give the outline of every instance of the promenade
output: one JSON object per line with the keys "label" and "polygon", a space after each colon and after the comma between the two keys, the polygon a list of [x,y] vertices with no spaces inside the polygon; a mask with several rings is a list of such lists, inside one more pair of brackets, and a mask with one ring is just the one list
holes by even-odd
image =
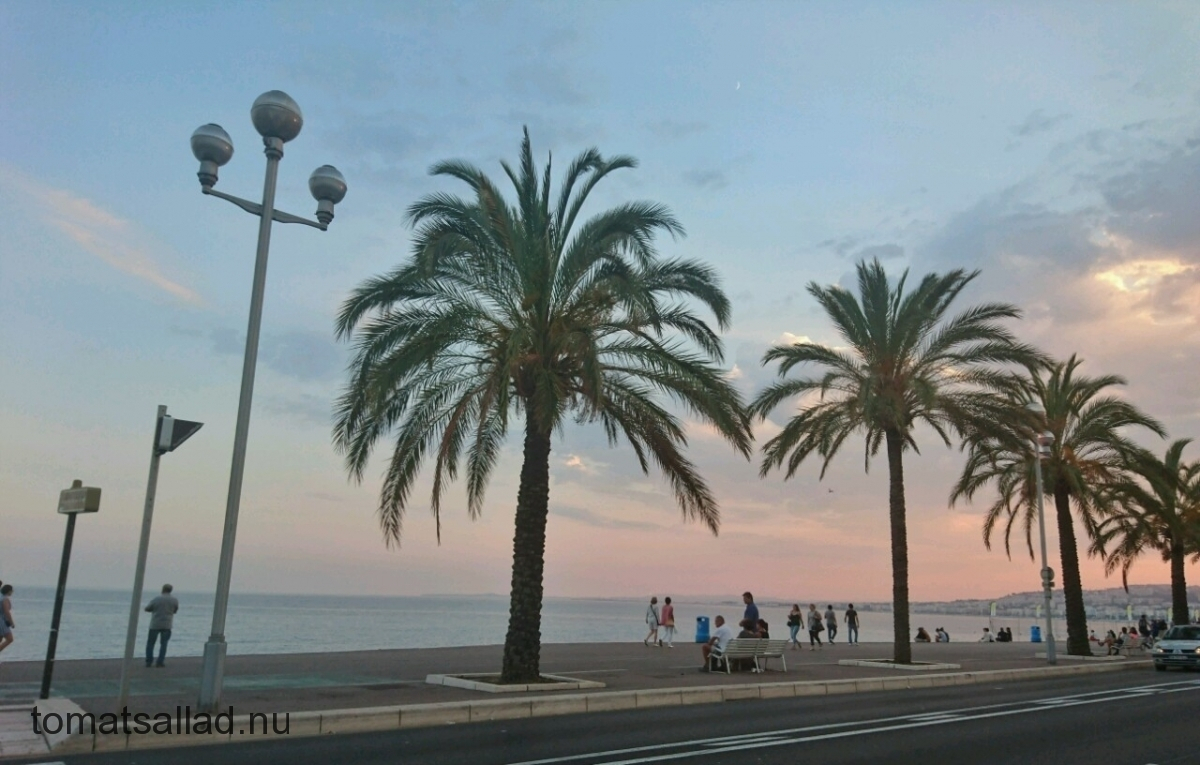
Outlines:
{"label": "promenade", "polygon": [[[913,645],[915,661],[959,664],[961,668],[923,672],[839,665],[839,659],[889,658],[891,644],[836,645],[819,650],[788,650],[786,674],[775,659],[766,673],[736,672],[732,674],[699,672],[699,645],[678,642],[674,649],[622,644],[551,644],[542,648],[542,671],[605,684],[603,689],[498,694],[427,684],[427,674],[497,673],[501,660],[502,646],[228,657],[222,708],[232,707],[235,715],[291,713],[292,735],[344,732],[490,719],[722,701],[734,699],[863,692],[984,682],[1010,682],[1025,677],[1045,677],[1048,667],[1033,655],[1039,646],[1028,643],[996,644],[961,643]],[[30,709],[40,687],[41,662],[0,663],[0,756],[39,752],[27,733]],[[135,666],[129,711],[155,714],[195,705],[199,686],[200,658],[171,658],[162,670]],[[93,713],[116,712],[120,660],[58,661],[51,695]],[[132,736],[67,742],[66,751],[186,744],[186,736]],[[1149,668],[1145,662],[1127,659],[1113,662],[1062,661],[1053,675]]]}

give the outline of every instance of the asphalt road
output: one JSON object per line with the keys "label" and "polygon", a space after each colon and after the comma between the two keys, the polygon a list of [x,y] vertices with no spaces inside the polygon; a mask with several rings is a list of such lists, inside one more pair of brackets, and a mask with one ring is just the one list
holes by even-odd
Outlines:
{"label": "asphalt road", "polygon": [[294,763],[300,765],[333,763],[475,765],[628,765],[657,762],[735,763],[910,764],[1035,764],[1176,765],[1200,763],[1200,675],[1130,670],[1093,677],[812,698],[742,702],[417,729],[403,731],[83,756],[64,758],[69,765],[159,765]]}

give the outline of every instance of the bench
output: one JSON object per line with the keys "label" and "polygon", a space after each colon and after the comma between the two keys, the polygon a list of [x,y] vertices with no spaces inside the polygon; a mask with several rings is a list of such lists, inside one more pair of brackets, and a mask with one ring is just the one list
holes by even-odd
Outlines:
{"label": "bench", "polygon": [[1153,647],[1151,641],[1138,639],[1139,640],[1128,640],[1118,648],[1118,655],[1123,655],[1131,658],[1135,653],[1140,655],[1144,651],[1148,650]]}
{"label": "bench", "polygon": [[767,659],[776,658],[780,659],[782,666],[782,671],[787,672],[785,656],[785,651],[788,641],[782,640],[751,638],[735,638],[730,641],[725,651],[719,654],[714,652],[710,657],[710,669],[714,664],[719,669],[723,662],[727,674],[731,673],[731,660],[740,659],[751,659],[754,663],[754,672],[764,672]]}

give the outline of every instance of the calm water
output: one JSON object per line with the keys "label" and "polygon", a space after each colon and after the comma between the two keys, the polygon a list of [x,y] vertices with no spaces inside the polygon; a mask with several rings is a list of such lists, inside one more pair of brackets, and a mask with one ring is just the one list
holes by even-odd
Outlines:
{"label": "calm water", "polygon": [[[226,632],[230,654],[291,653],[501,644],[507,628],[508,601],[500,597],[372,597],[233,594],[230,599]],[[123,655],[129,605],[129,592],[67,589],[56,656],[61,659],[111,658]],[[645,637],[645,602],[638,600],[549,598],[544,603],[542,633],[546,643],[635,642]],[[17,641],[0,655],[7,661],[44,659],[54,598],[53,588],[21,587],[13,597]],[[175,619],[169,653],[178,656],[201,654],[211,626],[213,595],[176,593],[182,607]],[[741,601],[703,602],[683,600],[676,601],[677,643],[694,639],[696,616],[741,617]],[[935,615],[912,614],[912,627],[945,627],[956,641],[974,639],[988,623],[987,616]],[[891,642],[891,613],[861,612],[861,642]],[[775,637],[787,637],[786,606],[759,605]],[[993,626],[1011,626],[1017,640],[1028,640],[1030,619],[996,618]],[[139,652],[145,637],[149,615],[142,613],[139,622]],[[1088,623],[1100,634],[1111,626],[1110,622]],[[1056,636],[1065,637],[1064,622],[1055,626]],[[157,593],[148,591],[143,604]]]}

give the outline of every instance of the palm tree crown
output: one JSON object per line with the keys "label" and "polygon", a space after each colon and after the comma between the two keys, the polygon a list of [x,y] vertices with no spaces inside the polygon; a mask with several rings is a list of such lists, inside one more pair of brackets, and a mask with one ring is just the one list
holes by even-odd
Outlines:
{"label": "palm tree crown", "polygon": [[1150,452],[1140,452],[1131,457],[1131,469],[1139,480],[1125,480],[1111,488],[1116,510],[1099,524],[1092,549],[1105,557],[1106,572],[1111,573],[1120,568],[1123,586],[1128,590],[1128,574],[1134,562],[1146,552],[1156,552],[1171,566],[1173,613],[1177,623],[1187,623],[1188,609],[1184,560],[1189,556],[1195,561],[1200,559],[1200,461],[1189,463],[1183,462],[1182,453],[1192,439],[1180,439],[1171,444],[1161,460]]}
{"label": "palm tree crown", "polygon": [[592,148],[570,163],[556,198],[551,193],[551,162],[539,174],[526,130],[517,168],[501,163],[517,197],[511,205],[484,172],[464,162],[440,162],[430,172],[465,182],[472,195],[431,194],[412,205],[407,213],[415,231],[412,258],[385,276],[367,280],[350,295],[337,320],[337,335],[356,341],[349,382],[338,403],[334,438],[351,476],[360,480],[376,442],[390,435],[393,444],[380,495],[380,522],[388,544],[398,543],[410,491],[425,459],[433,460],[432,509],[439,519],[443,489],[465,467],[469,514],[477,517],[513,412],[525,415],[524,461],[519,489],[510,642],[518,620],[523,654],[519,669],[505,657],[505,678],[536,676],[550,437],[572,414],[578,422],[601,422],[612,444],[624,436],[646,472],[652,461],[665,475],[686,518],[699,519],[716,533],[720,521],[716,498],[682,450],[687,440],[683,421],[655,399],[661,391],[694,416],[710,424],[741,453],[750,455],[749,426],[740,396],[720,369],[722,342],[695,309],[705,307],[727,328],[731,309],[712,269],[694,261],[660,259],[653,246],[655,234],[683,235],[682,227],[665,206],[647,202],[627,202],[583,220],[580,213],[594,187],[613,171],[637,166],[629,156],[605,158]]}
{"label": "palm tree crown", "polygon": [[1011,376],[995,365],[1036,363],[1041,357],[1035,349],[1020,343],[999,321],[1019,317],[1019,309],[1008,304],[986,303],[947,317],[951,304],[979,273],[959,271],[925,276],[914,289],[906,293],[907,270],[893,285],[878,260],[857,264],[858,298],[839,286],[808,285],[808,291],[826,312],[848,347],[834,348],[812,342],[775,346],[766,353],[763,364],[778,360],[781,378],[799,364],[812,363],[824,369],[821,375],[782,380],[766,388],[751,405],[751,412],[764,419],[777,405],[796,395],[808,397],[803,409],[763,446],[762,475],[786,465],[786,477],[791,478],[806,458],[815,453],[822,458],[821,476],[846,439],[859,432],[865,437],[865,465],[886,442],[889,461],[896,661],[911,661],[908,622],[907,547],[902,464],[902,452],[917,448],[913,430],[918,423],[928,424],[948,446],[953,435],[997,414],[997,391],[1010,384]]}
{"label": "palm tree crown", "polygon": [[[988,509],[983,526],[984,543],[990,548],[993,535],[1000,524],[1004,523],[1005,549],[1011,553],[1010,536],[1019,523],[1032,559],[1032,529],[1037,517],[1032,440],[1035,431],[1045,428],[1053,435],[1050,453],[1042,464],[1046,495],[1053,496],[1057,521],[1068,632],[1068,652],[1077,655],[1089,654],[1077,548],[1071,512],[1072,504],[1089,538],[1094,538],[1099,517],[1108,505],[1106,487],[1128,477],[1129,459],[1139,448],[1123,431],[1130,427],[1144,427],[1161,436],[1164,432],[1160,424],[1127,401],[1104,392],[1126,380],[1116,375],[1089,377],[1077,374],[1081,361],[1073,354],[1067,361],[1054,364],[1046,371],[1030,366],[1027,377],[1009,392],[1007,406],[1012,414],[981,423],[968,437],[968,456],[962,472],[950,496],[951,505],[960,498],[971,499],[980,489],[994,482],[998,497]],[[1045,414],[1034,423],[1024,408],[1028,402],[1038,402]]]}

